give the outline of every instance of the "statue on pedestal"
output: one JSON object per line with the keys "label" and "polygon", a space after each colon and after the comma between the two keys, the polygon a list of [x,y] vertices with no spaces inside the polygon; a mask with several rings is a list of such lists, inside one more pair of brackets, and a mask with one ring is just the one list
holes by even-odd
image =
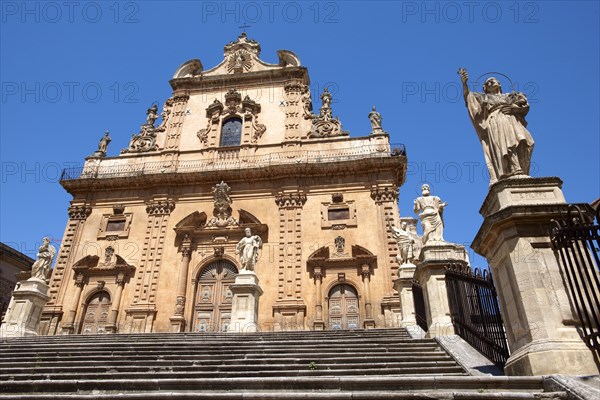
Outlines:
{"label": "statue on pedestal", "polygon": [[56,254],[56,248],[50,244],[49,238],[45,237],[42,240],[42,246],[39,247],[37,255],[37,259],[32,266],[32,271],[30,279],[40,279],[43,281],[45,281],[49,272],[51,268],[52,262]]}
{"label": "statue on pedestal", "polygon": [[400,228],[397,228],[391,224],[389,219],[387,219],[387,223],[393,234],[394,239],[396,240],[399,252],[396,258],[399,265],[401,266],[407,264],[412,263],[414,259],[414,248],[415,240],[410,234],[407,228],[407,224],[404,220],[400,225]]}
{"label": "statue on pedestal", "polygon": [[443,202],[439,197],[430,195],[430,188],[428,184],[424,184],[422,187],[422,196],[414,200],[414,212],[418,214],[423,230],[422,242],[424,246],[432,241],[437,242],[444,242],[443,235],[443,211],[447,203]]}
{"label": "statue on pedestal", "polygon": [[461,77],[465,102],[471,119],[483,148],[485,160],[490,174],[490,183],[513,176],[529,175],[531,157],[534,144],[533,138],[526,128],[527,124],[525,118],[530,108],[526,97],[522,92],[503,93],[499,81],[493,77],[488,78],[483,85],[484,93],[470,92],[467,84],[468,80],[468,74],[464,68],[459,68],[458,73]]}
{"label": "statue on pedestal", "polygon": [[376,108],[377,107],[373,106],[371,111],[368,116],[371,123],[372,130],[371,133],[379,133],[383,132],[382,125],[382,118],[380,113],[376,111]]}
{"label": "statue on pedestal", "polygon": [[111,141],[108,130],[107,130],[104,135],[101,139],[99,143],[98,148],[91,156],[92,157],[104,157],[106,156],[107,148],[109,144]]}
{"label": "statue on pedestal", "polygon": [[235,254],[240,254],[240,261],[242,266],[241,271],[254,271],[258,260],[258,249],[262,247],[262,239],[257,235],[252,235],[251,228],[245,228],[245,234],[246,236],[239,241],[236,247]]}

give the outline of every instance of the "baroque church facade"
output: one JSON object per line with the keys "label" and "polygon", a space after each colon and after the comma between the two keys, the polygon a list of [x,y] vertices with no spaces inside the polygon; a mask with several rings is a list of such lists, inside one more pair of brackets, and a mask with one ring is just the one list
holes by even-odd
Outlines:
{"label": "baroque church facade", "polygon": [[[413,304],[402,304],[393,284],[398,280],[398,248],[389,225],[398,221],[398,195],[405,178],[407,161],[404,149],[392,145],[374,108],[370,115],[371,133],[351,138],[331,108],[331,93],[320,93],[321,107],[313,110],[308,72],[294,52],[278,50],[279,64],[271,64],[260,60],[260,45],[243,34],[224,48],[224,61],[206,71],[199,60],[190,60],[178,68],[170,82],[173,92],[159,113],[157,104],[148,109],[146,121],[118,157],[107,157],[108,132],[101,141],[98,151],[87,158],[83,170],[66,170],[60,183],[73,196],[67,226],[50,281],[49,300],[43,311],[40,332],[48,335],[111,332],[227,332],[231,316],[232,294],[229,288],[242,267],[235,247],[248,229],[263,241],[255,271],[263,293],[259,301],[258,324],[261,331],[373,328],[397,327],[414,318]],[[414,220],[408,219],[415,235]]]}

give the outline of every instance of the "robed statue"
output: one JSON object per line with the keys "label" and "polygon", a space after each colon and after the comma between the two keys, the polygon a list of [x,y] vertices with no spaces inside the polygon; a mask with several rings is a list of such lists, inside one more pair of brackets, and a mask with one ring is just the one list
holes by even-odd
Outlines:
{"label": "robed statue", "polygon": [[499,81],[493,77],[488,78],[483,85],[483,93],[471,92],[468,87],[468,74],[464,68],[459,68],[458,73],[461,77],[464,98],[471,119],[483,148],[484,156],[490,175],[490,184],[502,179],[514,176],[529,176],[530,162],[534,144],[531,134],[526,128],[527,124],[525,117],[530,109],[526,96],[520,92],[503,93]]}
{"label": "robed statue", "polygon": [[389,219],[387,219],[387,223],[397,244],[399,252],[396,258],[397,261],[400,266],[411,263],[413,262],[415,257],[414,252],[414,247],[415,241],[410,233],[407,228],[407,224],[405,221],[401,221],[400,228],[398,228],[392,225]]}
{"label": "robed statue", "polygon": [[56,254],[56,248],[50,244],[49,238],[45,237],[42,240],[42,246],[39,247],[37,255],[37,259],[32,266],[31,278],[40,279],[45,281],[49,272],[51,268],[52,262]]}
{"label": "robed statue", "polygon": [[424,184],[422,187],[422,196],[414,200],[414,212],[417,213],[422,226],[423,231],[422,242],[423,246],[432,242],[443,242],[443,230],[444,226],[443,219],[443,209],[448,204],[444,202],[437,196],[431,196],[430,192],[430,188],[428,184]]}
{"label": "robed statue", "polygon": [[240,254],[240,262],[242,266],[241,270],[250,271],[254,271],[258,260],[258,249],[262,247],[262,239],[257,235],[252,235],[251,228],[245,228],[245,237],[241,239],[238,243],[236,247],[235,254]]}

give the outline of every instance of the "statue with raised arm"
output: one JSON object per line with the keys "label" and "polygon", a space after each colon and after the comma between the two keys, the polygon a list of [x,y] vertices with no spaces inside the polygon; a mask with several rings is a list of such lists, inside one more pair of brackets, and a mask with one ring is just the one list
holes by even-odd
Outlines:
{"label": "statue with raised arm", "polygon": [[397,261],[400,266],[407,264],[412,263],[414,259],[414,246],[415,240],[410,234],[407,228],[407,223],[404,221],[402,221],[399,229],[392,225],[389,219],[387,219],[387,223],[397,244],[399,252],[396,258]]}
{"label": "statue with raised arm", "polygon": [[53,260],[56,254],[56,248],[50,244],[49,238],[45,237],[42,240],[42,246],[39,247],[37,255],[37,259],[32,266],[32,271],[30,279],[41,279],[42,281],[46,280],[49,270],[50,271]]}
{"label": "statue with raised arm", "polygon": [[241,271],[254,271],[258,260],[258,249],[262,247],[262,239],[257,235],[252,235],[251,228],[245,228],[245,237],[241,239],[238,243],[236,247],[235,254],[240,254],[240,261],[242,266]]}
{"label": "statue with raised arm", "polygon": [[471,92],[468,87],[468,75],[466,69],[460,67],[458,71],[463,85],[463,94],[469,114],[483,148],[484,156],[490,175],[490,184],[505,178],[522,175],[529,176],[530,162],[534,144],[533,138],[526,128],[527,124],[525,117],[530,109],[526,96],[520,92],[503,93],[499,81],[494,77],[488,78],[483,85],[483,93]]}
{"label": "statue with raised arm", "polygon": [[423,230],[422,242],[423,246],[432,242],[443,242],[443,211],[447,203],[443,202],[439,197],[430,195],[430,188],[428,184],[424,184],[422,187],[422,196],[414,200],[414,212],[418,214]]}

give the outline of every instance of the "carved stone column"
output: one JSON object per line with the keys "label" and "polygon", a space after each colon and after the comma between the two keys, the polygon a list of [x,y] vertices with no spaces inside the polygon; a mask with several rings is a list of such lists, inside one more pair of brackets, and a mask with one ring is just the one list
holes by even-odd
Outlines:
{"label": "carved stone column", "polygon": [[40,326],[40,332],[42,335],[51,334],[56,334],[63,314],[63,306],[62,302],[67,290],[70,286],[64,278],[70,274],[70,267],[74,262],[83,226],[86,220],[92,211],[92,208],[86,205],[73,205],[68,208],[69,219],[63,237],[55,266],[53,268],[49,283],[50,288],[48,294],[50,298],[43,311]]}
{"label": "carved stone column", "polygon": [[80,273],[76,276],[74,284],[76,289],[73,298],[73,302],[70,307],[66,320],[62,325],[61,334],[65,335],[68,334],[75,334],[75,329],[74,324],[78,308],[79,308],[82,291],[85,284],[85,278],[83,274]]}
{"label": "carved stone column", "polygon": [[382,271],[385,275],[385,286],[389,291],[383,298],[381,305],[385,313],[385,321],[386,327],[398,327],[397,321],[401,318],[401,306],[399,298],[394,292],[393,282],[397,279],[398,273],[398,264],[395,257],[395,253],[389,251],[397,246],[396,242],[386,223],[388,219],[394,221],[398,219],[398,202],[399,191],[397,187],[393,186],[374,186],[371,190],[371,196],[375,203],[377,210],[377,219],[380,225],[378,232],[381,243],[384,243],[383,250],[383,254],[381,254]]}
{"label": "carved stone column", "polygon": [[370,277],[371,273],[369,264],[364,264],[361,268],[361,273],[363,281],[363,287],[365,302],[365,312],[364,329],[371,329],[375,328],[375,322],[373,318],[370,291]]}
{"label": "carved stone column", "polygon": [[182,258],[180,264],[180,269],[175,310],[173,315],[170,319],[172,332],[184,332],[186,326],[186,322],[184,317],[186,300],[186,291],[187,287],[189,266],[191,257],[191,241],[188,235],[182,240],[181,249]]}
{"label": "carved stone column", "polygon": [[322,302],[323,298],[322,291],[322,284],[323,274],[320,266],[314,268],[313,276],[315,281],[316,289],[316,302],[315,311],[314,330],[324,330],[325,325],[323,319],[323,309]]}
{"label": "carved stone column", "polygon": [[561,220],[568,210],[561,188],[562,182],[558,177],[547,177],[539,178],[523,177],[501,180],[491,185],[480,212],[485,219],[472,244],[473,249],[488,260],[500,302],[500,308],[505,326],[511,354],[505,366],[505,372],[509,375],[548,375],[552,374],[587,375],[598,374],[598,367],[591,352],[579,336],[569,302],[568,291],[561,276],[557,258],[550,245],[551,219]]}
{"label": "carved stone column", "polygon": [[162,262],[162,251],[165,247],[166,228],[170,214],[175,207],[175,201],[164,199],[156,199],[148,203],[146,209],[148,216],[145,238],[142,249],[141,264],[136,273],[133,301],[126,311],[127,331],[148,333],[152,332],[152,327],[157,310],[156,305],[156,296],[157,284]]}
{"label": "carved stone column", "polygon": [[302,208],[307,199],[306,195],[297,191],[280,193],[275,200],[279,208],[280,229],[279,234],[280,247],[279,252],[278,285],[278,292],[277,299],[273,307],[275,319],[275,330],[304,330],[304,321],[306,310],[306,306],[302,297],[302,289],[301,285],[303,268],[301,260],[301,226]]}
{"label": "carved stone column", "polygon": [[122,272],[119,272],[114,282],[117,284],[116,292],[114,298],[112,302],[112,306],[108,320],[105,328],[107,333],[117,333],[117,327],[116,323],[120,305],[122,294],[124,288],[126,275]]}

